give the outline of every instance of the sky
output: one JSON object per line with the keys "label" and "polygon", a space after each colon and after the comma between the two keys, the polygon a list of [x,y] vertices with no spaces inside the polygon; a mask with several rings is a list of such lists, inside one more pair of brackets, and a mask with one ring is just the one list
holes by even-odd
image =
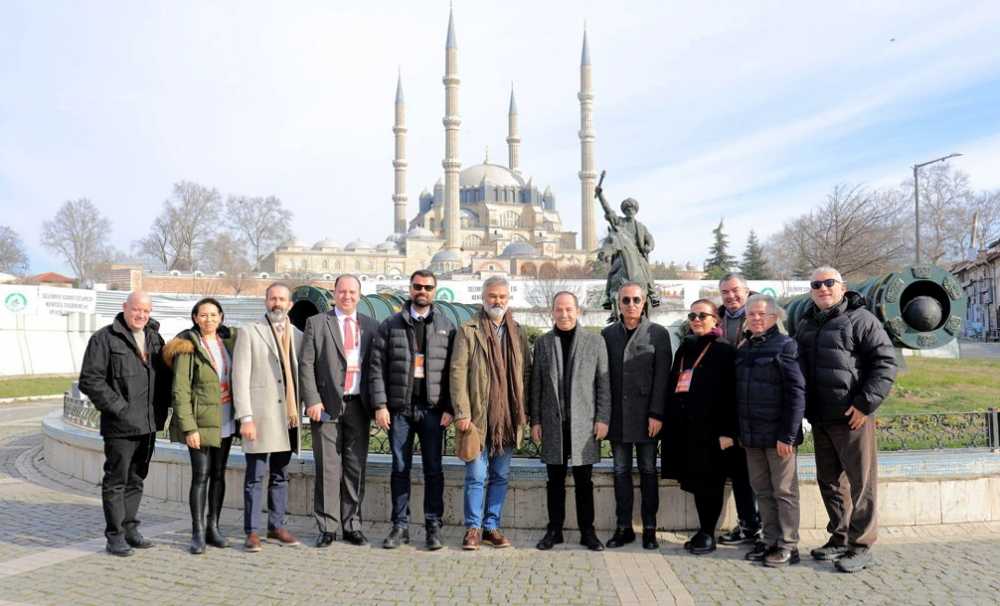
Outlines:
{"label": "sky", "polygon": [[[551,185],[566,229],[580,230],[579,67],[583,30],[587,29],[593,69],[597,169],[608,171],[604,187],[610,202],[633,196],[656,240],[655,260],[701,263],[707,253],[713,227],[723,219],[733,252],[740,254],[751,228],[763,239],[781,229],[782,221],[810,210],[838,183],[891,188],[909,177],[912,164],[958,152],[951,165],[969,174],[974,189],[1000,189],[1000,3],[993,1],[774,2],[584,1],[453,1],[460,77],[460,152],[463,168],[483,161],[487,146],[493,163],[506,163],[506,117],[511,85],[516,93],[521,133],[521,168],[542,189]],[[392,231],[393,111],[397,74],[401,74],[407,108],[409,217],[416,215],[418,195],[442,176],[444,99],[443,72],[449,2],[329,1],[5,1],[0,4],[0,222],[17,230],[28,249],[32,271],[69,271],[65,263],[40,246],[41,225],[64,201],[87,196],[113,223],[108,242],[123,250],[144,235],[178,180],[196,181],[228,195],[277,195],[294,214],[293,227],[298,239],[381,242]]]}

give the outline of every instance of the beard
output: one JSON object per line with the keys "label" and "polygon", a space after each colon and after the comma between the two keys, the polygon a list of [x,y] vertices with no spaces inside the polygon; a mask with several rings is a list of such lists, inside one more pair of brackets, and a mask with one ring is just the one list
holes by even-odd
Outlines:
{"label": "beard", "polygon": [[507,310],[505,306],[489,306],[485,308],[487,313],[493,321],[497,321],[501,319],[505,314]]}
{"label": "beard", "polygon": [[286,309],[275,308],[267,311],[267,316],[269,320],[272,324],[284,324],[288,317]]}

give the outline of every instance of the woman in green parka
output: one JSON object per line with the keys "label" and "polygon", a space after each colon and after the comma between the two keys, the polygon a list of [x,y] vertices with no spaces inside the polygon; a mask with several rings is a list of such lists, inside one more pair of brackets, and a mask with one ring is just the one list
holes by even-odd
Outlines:
{"label": "woman in green parka", "polygon": [[192,554],[204,554],[206,543],[222,549],[229,543],[219,530],[219,519],[225,492],[225,471],[233,436],[236,432],[231,386],[232,353],[236,332],[223,324],[224,314],[219,302],[213,298],[203,298],[192,308],[193,327],[180,333],[165,346],[163,352],[164,362],[173,368],[174,376],[172,394],[173,415],[170,425],[170,440],[188,445],[192,469],[192,477],[189,496],[192,519],[192,539],[190,549]]}

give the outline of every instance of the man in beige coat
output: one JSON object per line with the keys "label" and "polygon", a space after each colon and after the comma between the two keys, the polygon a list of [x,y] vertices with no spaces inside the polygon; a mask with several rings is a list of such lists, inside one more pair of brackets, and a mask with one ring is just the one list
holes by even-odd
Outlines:
{"label": "man in beige coat", "polygon": [[264,319],[241,329],[238,334],[233,356],[232,385],[236,418],[240,420],[240,431],[246,462],[244,489],[244,529],[247,536],[244,546],[247,553],[261,551],[260,528],[262,503],[262,487],[265,471],[269,469],[267,538],[283,545],[299,545],[298,541],[285,527],[288,491],[288,467],[293,449],[297,452],[299,445],[299,429],[301,416],[297,383],[298,361],[302,343],[302,333],[290,323],[287,314],[291,306],[291,289],[283,283],[274,283],[267,288],[265,296],[267,312]]}

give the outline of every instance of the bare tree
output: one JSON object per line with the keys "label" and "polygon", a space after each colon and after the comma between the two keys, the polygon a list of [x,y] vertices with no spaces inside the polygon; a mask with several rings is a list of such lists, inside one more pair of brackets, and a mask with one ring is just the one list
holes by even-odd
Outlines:
{"label": "bare tree", "polygon": [[[941,264],[961,258],[964,254],[962,242],[966,234],[971,232],[971,218],[976,197],[971,189],[968,174],[955,170],[946,162],[925,167],[920,174],[920,225],[921,257],[932,263]],[[901,185],[902,194],[908,196],[912,204],[913,182],[910,178]],[[911,218],[910,229],[913,229],[913,214],[908,214]]]}
{"label": "bare tree", "polygon": [[70,266],[80,282],[86,284],[90,280],[95,266],[107,260],[108,254],[107,242],[111,231],[111,224],[88,198],[81,198],[74,201],[66,201],[60,208],[53,219],[43,222],[41,241],[46,248],[60,255]]}
{"label": "bare tree", "polygon": [[217,189],[186,181],[174,184],[173,199],[164,201],[161,213],[155,219],[148,235],[134,243],[135,250],[162,263],[167,270],[189,271],[195,269],[202,248],[219,230],[218,222],[223,201]]}
{"label": "bare tree", "polygon": [[29,260],[22,241],[18,233],[10,227],[5,225],[0,225],[0,272],[21,275],[27,273],[29,265]]}
{"label": "bare tree", "polygon": [[212,272],[224,271],[223,282],[232,289],[233,293],[238,296],[247,285],[251,277],[252,266],[244,253],[245,244],[228,232],[222,232],[203,246],[203,267]]}
{"label": "bare tree", "polygon": [[291,222],[292,212],[284,208],[280,199],[275,196],[262,197],[230,196],[226,204],[226,218],[229,225],[248,244],[254,270],[258,268],[262,259],[278,245],[292,238]]}

